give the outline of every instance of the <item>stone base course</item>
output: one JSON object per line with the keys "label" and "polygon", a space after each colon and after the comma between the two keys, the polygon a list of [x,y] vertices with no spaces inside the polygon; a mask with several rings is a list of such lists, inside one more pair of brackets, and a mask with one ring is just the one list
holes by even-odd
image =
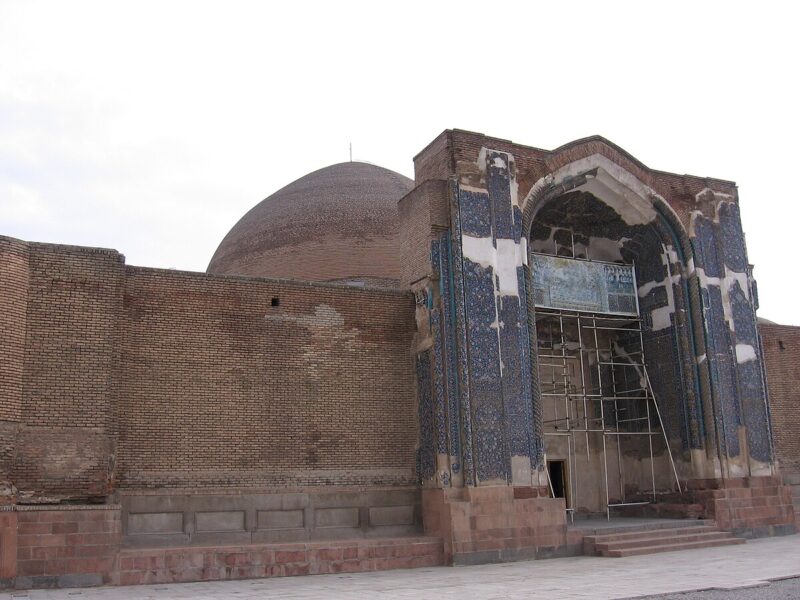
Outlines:
{"label": "stone base course", "polygon": [[443,564],[443,545],[440,539],[423,537],[389,539],[349,540],[287,544],[141,549],[122,550],[118,556],[118,570],[114,573],[113,584],[124,585],[221,580],[333,573],[341,573],[438,566]]}

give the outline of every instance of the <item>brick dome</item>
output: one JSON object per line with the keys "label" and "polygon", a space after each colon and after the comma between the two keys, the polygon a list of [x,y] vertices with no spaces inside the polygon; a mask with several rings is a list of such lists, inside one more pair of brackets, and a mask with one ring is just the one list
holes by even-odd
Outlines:
{"label": "brick dome", "polygon": [[246,213],[224,238],[210,261],[207,273],[307,280],[362,282],[369,285],[397,286],[400,278],[397,241],[398,223],[397,201],[413,188],[413,181],[388,169],[360,162],[347,162],[323,168],[302,177],[266,198]]}

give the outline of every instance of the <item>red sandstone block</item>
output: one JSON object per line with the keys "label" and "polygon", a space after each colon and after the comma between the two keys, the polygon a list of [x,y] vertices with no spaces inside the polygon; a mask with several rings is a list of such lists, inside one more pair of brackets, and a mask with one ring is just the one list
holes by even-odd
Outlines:
{"label": "red sandstone block", "polygon": [[119,585],[123,586],[134,585],[139,585],[143,583],[144,575],[142,572],[136,571],[125,571],[119,573]]}
{"label": "red sandstone block", "polygon": [[134,569],[134,558],[130,556],[119,556],[119,569],[122,573],[122,571],[128,571]]}
{"label": "red sandstone block", "polygon": [[310,568],[309,564],[306,561],[301,563],[293,563],[284,565],[283,574],[287,576],[308,575]]}
{"label": "red sandstone block", "polygon": [[231,567],[240,566],[245,566],[249,564],[250,560],[248,553],[244,552],[229,552],[221,555],[223,564],[219,566]]}
{"label": "red sandstone block", "polygon": [[74,556],[79,557],[84,557],[107,556],[113,554],[113,550],[106,546],[80,546],[76,547],[72,547],[74,550]]}
{"label": "red sandstone block", "polygon": [[364,561],[357,559],[345,560],[337,563],[338,572],[343,573],[348,573],[359,572],[369,570],[370,560]]}
{"label": "red sandstone block", "polygon": [[359,548],[356,546],[350,546],[342,548],[342,559],[347,560],[358,558],[359,554]]}
{"label": "red sandstone block", "polygon": [[163,554],[155,554],[153,555],[137,556],[134,560],[134,568],[138,570],[159,570],[165,568],[165,558]]}
{"label": "red sandstone block", "polygon": [[275,561],[274,551],[269,549],[260,549],[256,551],[260,556],[260,564],[269,565],[274,563]]}
{"label": "red sandstone block", "polygon": [[19,523],[17,530],[18,536],[38,534],[47,534],[52,533],[52,524],[48,523],[31,522]]}
{"label": "red sandstone block", "polygon": [[321,549],[309,551],[310,559],[315,559],[321,561],[333,561],[342,560],[342,548],[319,548]]}
{"label": "red sandstone block", "polygon": [[279,564],[300,563],[307,561],[307,552],[304,550],[296,550],[292,551],[278,550],[275,553],[275,563]]}
{"label": "red sandstone block", "polygon": [[166,569],[181,569],[202,568],[204,565],[204,558],[202,553],[198,552],[185,552],[173,553],[167,553],[164,558]]}
{"label": "red sandstone block", "polygon": [[438,566],[442,565],[443,559],[441,555],[432,555],[418,556],[413,558],[411,566],[412,568],[416,568]]}
{"label": "red sandstone block", "polygon": [[80,521],[76,523],[77,527],[77,532],[84,533],[96,533],[111,532],[108,530],[112,529],[107,522],[91,521]]}
{"label": "red sandstone block", "polygon": [[65,573],[101,573],[110,572],[113,568],[113,557],[83,557],[79,558],[67,559],[64,562]]}
{"label": "red sandstone block", "polygon": [[396,554],[401,551],[400,547],[392,545],[382,545],[378,546],[373,546],[368,548],[367,557],[371,559],[376,558],[390,558],[398,555]]}
{"label": "red sandstone block", "polygon": [[24,576],[31,576],[44,575],[47,561],[43,560],[27,560],[25,561],[18,561],[17,566],[17,574]]}
{"label": "red sandstone block", "polygon": [[65,533],[74,533],[78,532],[78,522],[65,522],[61,523],[52,523],[52,532],[56,534]]}
{"label": "red sandstone block", "polygon": [[56,546],[62,546],[66,545],[66,535],[62,534],[41,534],[37,535],[18,536],[17,541],[19,547],[33,547]]}

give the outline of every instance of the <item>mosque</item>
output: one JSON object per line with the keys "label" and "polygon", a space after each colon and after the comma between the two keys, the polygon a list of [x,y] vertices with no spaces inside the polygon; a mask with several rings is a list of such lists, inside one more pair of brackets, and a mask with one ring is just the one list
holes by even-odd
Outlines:
{"label": "mosque", "polygon": [[549,151],[461,130],[446,130],[414,157],[415,180],[367,163],[347,162],[311,172],[258,203],[233,226],[202,273],[130,266],[118,251],[0,238],[0,478],[0,586],[22,588],[175,582],[469,564],[590,554],[614,557],[744,542],[747,538],[794,533],[800,498],[800,329],[757,319],[758,291],[747,256],[734,182],[656,171],[602,137],[589,137]]}

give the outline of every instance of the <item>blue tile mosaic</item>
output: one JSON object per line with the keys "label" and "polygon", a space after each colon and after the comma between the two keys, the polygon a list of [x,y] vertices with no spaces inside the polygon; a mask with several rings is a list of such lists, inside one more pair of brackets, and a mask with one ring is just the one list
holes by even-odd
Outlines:
{"label": "blue tile mosaic", "polygon": [[451,241],[451,266],[453,286],[453,308],[455,328],[454,335],[456,342],[459,399],[462,433],[461,439],[462,445],[461,463],[465,485],[475,485],[475,471],[473,445],[472,418],[469,381],[468,352],[466,326],[466,314],[463,267],[463,258],[461,250],[462,231],[461,226],[461,200],[458,185],[453,182],[450,187]]}
{"label": "blue tile mosaic", "polygon": [[439,271],[440,275],[440,295],[443,309],[442,330],[442,336],[444,340],[444,358],[446,366],[446,378],[449,454],[457,459],[451,466],[454,473],[460,472],[460,421],[458,373],[456,345],[456,322],[451,263],[452,259],[450,244],[449,232],[445,232],[440,235],[439,241],[441,250]]}
{"label": "blue tile mosaic", "polygon": [[486,182],[491,204],[493,232],[496,239],[514,239],[514,225],[510,191],[509,157],[506,153],[490,152],[487,155]]}
{"label": "blue tile mosaic", "polygon": [[434,429],[433,403],[431,381],[431,360],[430,349],[418,354],[416,358],[416,368],[418,403],[419,430],[420,434],[417,452],[417,473],[420,480],[430,479],[435,474]]}
{"label": "blue tile mosaic", "polygon": [[742,273],[747,271],[747,264],[744,237],[742,230],[738,205],[724,201],[719,208],[719,226],[721,237],[720,241],[724,263],[730,270]]}
{"label": "blue tile mosaic", "polygon": [[467,327],[469,350],[469,372],[471,407],[474,419],[473,426],[475,468],[478,479],[482,481],[507,477],[510,458],[507,453],[504,431],[504,416],[500,373],[498,335],[495,327],[496,313],[493,271],[468,260],[464,260],[465,294],[468,300],[467,309]]}
{"label": "blue tile mosaic", "polygon": [[488,193],[477,192],[469,190],[459,189],[459,198],[461,229],[461,234],[476,237],[487,237],[491,235],[491,208]]}
{"label": "blue tile mosaic", "polygon": [[448,429],[446,411],[444,361],[442,335],[442,327],[441,308],[432,308],[430,316],[430,325],[432,334],[434,338],[433,355],[433,378],[434,400],[433,405],[435,420],[435,449],[438,454],[448,454],[447,433]]}

